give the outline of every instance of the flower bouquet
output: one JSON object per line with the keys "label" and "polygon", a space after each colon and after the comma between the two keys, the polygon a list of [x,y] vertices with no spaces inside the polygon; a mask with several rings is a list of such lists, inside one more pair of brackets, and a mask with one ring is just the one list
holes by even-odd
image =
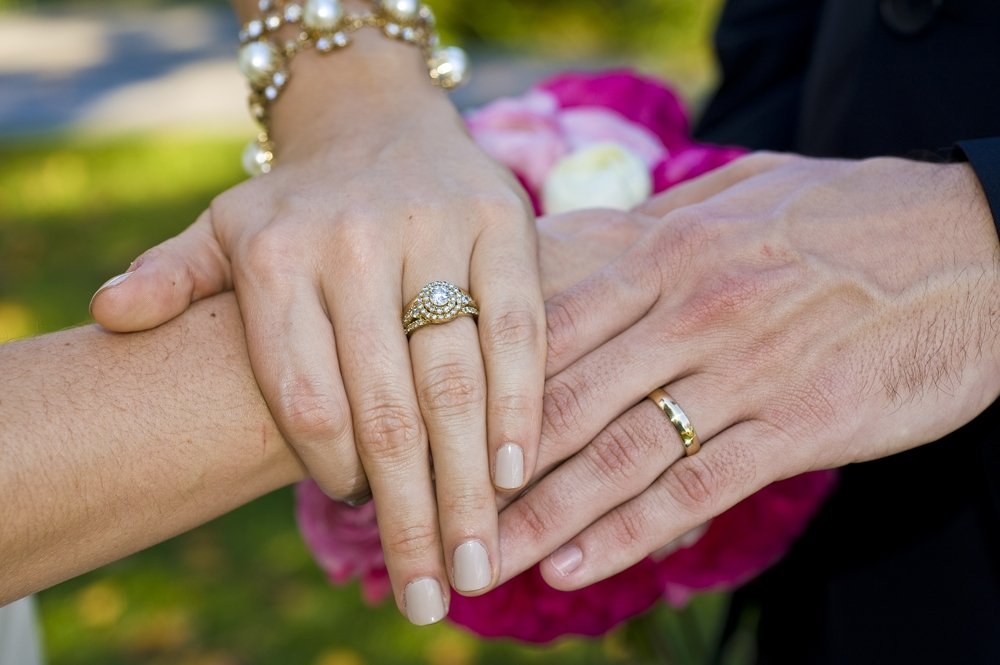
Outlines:
{"label": "flower bouquet", "polygon": [[[629,209],[654,194],[728,163],[746,152],[742,149],[701,144],[691,138],[687,115],[678,97],[662,83],[627,72],[565,74],[543,82],[521,97],[499,100],[467,115],[469,131],[482,148],[518,176],[539,215],[593,207]],[[834,486],[835,471],[818,471],[779,481],[746,498],[699,529],[615,576],[574,592],[562,592],[547,586],[536,566],[477,598],[452,594],[448,619],[485,637],[510,637],[540,644],[568,634],[598,636],[661,601],[680,609],[696,594],[731,589],[748,581],[779,560],[805,528]],[[377,604],[391,593],[372,504],[354,507],[328,499],[313,481],[305,481],[297,489],[297,519],[307,545],[333,584],[343,584],[358,578],[366,602]]]}

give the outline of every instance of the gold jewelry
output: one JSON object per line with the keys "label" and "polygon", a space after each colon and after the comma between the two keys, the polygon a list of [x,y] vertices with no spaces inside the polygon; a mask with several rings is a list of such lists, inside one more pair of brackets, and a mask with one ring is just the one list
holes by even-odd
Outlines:
{"label": "gold jewelry", "polygon": [[469,293],[451,283],[443,281],[433,281],[424,286],[417,295],[403,310],[402,325],[407,336],[417,329],[427,325],[447,323],[461,316],[469,316],[476,320],[479,313],[478,306]]}
{"label": "gold jewelry", "polygon": [[692,456],[700,450],[700,441],[687,415],[676,401],[661,387],[651,392],[648,396],[664,413],[680,435],[686,456]]}
{"label": "gold jewelry", "polygon": [[[248,102],[251,114],[263,130],[257,138],[248,144],[243,153],[243,166],[250,175],[269,173],[276,152],[268,134],[270,108],[290,80],[289,62],[298,53],[310,47],[324,54],[344,47],[350,44],[350,34],[365,27],[376,27],[387,37],[418,46],[425,60],[432,83],[448,90],[462,85],[467,79],[468,62],[465,52],[457,47],[440,47],[433,12],[419,0],[373,0],[373,11],[362,14],[345,13],[341,0],[307,0],[303,2],[282,0],[259,0],[260,16],[241,27],[239,35],[241,45],[238,58],[240,69],[249,82],[251,90]],[[302,27],[296,36],[280,43],[272,36],[284,27],[295,25]]]}

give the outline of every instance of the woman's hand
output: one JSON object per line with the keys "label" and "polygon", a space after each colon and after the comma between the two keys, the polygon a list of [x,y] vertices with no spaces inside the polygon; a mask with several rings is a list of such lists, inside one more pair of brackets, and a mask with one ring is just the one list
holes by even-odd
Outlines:
{"label": "woman's hand", "polygon": [[[341,470],[354,468],[355,442],[376,502],[386,560],[399,605],[416,624],[436,621],[446,613],[448,581],[464,594],[492,588],[500,571],[495,490],[519,490],[531,476],[540,429],[545,346],[544,319],[533,218],[526,198],[511,175],[481,152],[466,133],[461,118],[441,92],[430,85],[416,50],[363,31],[352,46],[323,60],[311,51],[297,56],[289,89],[275,106],[272,134],[279,151],[273,172],[223,192],[190,229],[139,257],[129,278],[99,292],[92,305],[95,318],[109,329],[127,331],[154,327],[183,311],[194,301],[233,286],[240,304],[254,373],[278,425],[318,483],[330,493],[353,483],[353,498],[366,494],[363,478],[341,478]],[[402,306],[430,281],[446,280],[470,291],[479,304],[478,327],[469,316],[416,330],[408,342],[401,323]],[[356,72],[355,87],[344,83],[341,71]],[[381,51],[363,50],[370,41]]]}
{"label": "woman's hand", "polygon": [[[641,207],[646,214],[664,215],[661,222],[606,269],[547,301],[549,351],[539,474],[568,458],[501,514],[502,581],[544,558],[542,574],[560,590],[582,587],[620,571],[773,481],[810,470],[877,458],[935,440],[970,421],[997,398],[1000,388],[1000,248],[985,199],[968,165],[932,165],[894,159],[848,162],[758,154],[664,194]],[[686,458],[678,432],[646,395],[662,385],[684,409],[701,437],[702,451]]]}

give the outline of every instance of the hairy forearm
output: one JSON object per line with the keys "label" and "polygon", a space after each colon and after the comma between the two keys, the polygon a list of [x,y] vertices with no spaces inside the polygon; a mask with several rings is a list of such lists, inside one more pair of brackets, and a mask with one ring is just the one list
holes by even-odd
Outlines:
{"label": "hairy forearm", "polygon": [[252,376],[235,299],[229,294],[202,301],[172,322],[149,332],[121,335],[88,326],[0,346],[0,559],[0,605],[183,532],[302,476],[300,465],[275,428]]}

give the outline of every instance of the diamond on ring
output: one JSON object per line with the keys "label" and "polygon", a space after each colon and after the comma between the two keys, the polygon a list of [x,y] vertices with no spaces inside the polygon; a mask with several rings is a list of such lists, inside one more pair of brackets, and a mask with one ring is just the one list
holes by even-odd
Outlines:
{"label": "diamond on ring", "polygon": [[479,313],[478,306],[469,294],[453,284],[443,281],[433,281],[424,286],[417,295],[406,307],[403,312],[402,323],[407,336],[417,329],[426,325],[447,323],[460,316],[469,316],[475,319]]}

